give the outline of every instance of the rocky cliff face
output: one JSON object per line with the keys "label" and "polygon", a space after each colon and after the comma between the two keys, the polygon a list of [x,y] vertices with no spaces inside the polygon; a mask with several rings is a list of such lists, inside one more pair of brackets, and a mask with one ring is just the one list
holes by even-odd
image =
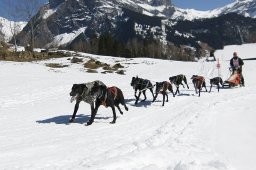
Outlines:
{"label": "rocky cliff face", "polygon": [[[255,19],[249,18],[235,14],[230,14],[214,18],[194,20],[190,21],[186,20],[175,20],[171,19],[177,9],[171,5],[170,1],[162,0],[132,0],[134,1],[123,0],[51,0],[48,5],[41,8],[37,15],[33,18],[35,31],[35,45],[39,47],[65,47],[72,48],[77,42],[85,42],[97,37],[97,38],[106,33],[110,34],[115,40],[125,44],[130,40],[134,39],[145,40],[149,41],[154,40],[158,41],[165,45],[169,43],[174,44],[177,46],[182,45],[191,46],[197,48],[199,47],[198,42],[203,42],[208,44],[214,48],[220,48],[224,45],[241,43],[241,41],[248,42],[255,42],[255,29],[256,23]],[[23,45],[29,43],[30,31],[28,24],[18,36],[18,42]]]}

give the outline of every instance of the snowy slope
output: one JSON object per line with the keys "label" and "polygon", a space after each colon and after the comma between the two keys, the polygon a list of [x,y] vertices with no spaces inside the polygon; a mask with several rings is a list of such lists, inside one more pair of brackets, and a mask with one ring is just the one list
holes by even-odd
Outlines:
{"label": "snowy slope", "polygon": [[216,9],[211,12],[216,13],[225,14],[230,13],[237,13],[242,15],[246,17],[249,17],[256,18],[256,1],[254,0],[236,0],[236,1],[221,8]]}
{"label": "snowy slope", "polygon": [[15,23],[17,27],[16,27],[18,32],[22,30],[25,26],[28,23],[26,22],[20,21],[18,22],[10,21],[4,18],[0,17],[0,23],[2,26],[0,30],[5,36],[4,39],[5,37],[5,41],[9,41],[12,37],[11,27],[15,28],[14,27],[14,25]]}
{"label": "snowy slope", "polygon": [[11,40],[11,38],[13,35],[11,30],[13,30],[10,28],[14,28],[14,24],[15,24],[18,26],[16,27],[18,32],[22,30],[25,26],[27,23],[28,22],[24,22],[20,21],[15,23],[14,21],[10,21],[4,18],[0,17],[0,32],[2,32],[4,36],[4,38],[6,42]]}
{"label": "snowy slope", "polygon": [[218,17],[218,16],[230,13],[235,13],[248,17],[256,18],[256,1],[254,0],[236,0],[236,1],[225,6],[211,10],[205,11],[200,11],[192,9],[184,9],[175,7],[175,11],[173,15],[170,17],[173,19],[181,19],[190,20],[203,18],[207,18]]}
{"label": "snowy slope", "polygon": [[[119,169],[154,170],[250,170],[256,169],[255,159],[256,155],[256,128],[255,123],[256,119],[255,112],[256,106],[252,104],[255,100],[256,95],[255,82],[255,61],[245,61],[244,73],[246,86],[242,88],[222,89],[218,92],[214,87],[212,93],[202,93],[200,99],[195,93],[190,78],[192,74],[199,74],[205,76],[208,84],[209,79],[217,75],[216,62],[184,62],[150,59],[145,58],[129,59],[81,54],[84,61],[88,61],[91,57],[110,64],[120,63],[125,66],[126,75],[93,73],[87,73],[81,64],[71,64],[67,58],[28,63],[0,62],[0,90],[1,94],[0,103],[0,169],[10,170],[21,169],[27,170],[46,169],[80,169],[93,170],[98,169],[115,170]],[[90,106],[81,102],[75,123],[67,124],[75,104],[69,102],[69,93],[73,83],[82,83],[99,79],[109,86],[115,85],[123,90],[129,111],[124,111],[124,115],[118,114],[117,122],[113,125],[108,123],[112,120],[112,113],[110,108],[100,107],[94,123],[90,126],[83,126],[89,119]],[[173,98],[169,93],[169,101],[163,108],[161,94],[155,103],[151,103],[152,97],[147,91],[148,100],[135,106],[134,92],[130,84],[131,77],[136,75],[155,81],[168,80],[169,77],[181,73],[186,74],[191,89],[180,88],[181,94]],[[251,55],[256,47],[256,43],[240,46],[229,46],[220,51],[216,51],[216,56],[221,62],[221,74],[225,80],[228,76],[228,61],[234,50],[242,57],[256,57]],[[69,64],[69,67],[54,69],[45,66],[45,63],[55,63]]]}

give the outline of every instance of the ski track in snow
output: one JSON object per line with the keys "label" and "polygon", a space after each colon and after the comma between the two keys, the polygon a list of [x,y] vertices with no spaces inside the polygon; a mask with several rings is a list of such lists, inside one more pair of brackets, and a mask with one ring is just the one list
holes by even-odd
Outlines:
{"label": "ski track in snow", "polygon": [[[0,77],[3,82],[0,86],[1,93],[0,104],[0,120],[1,124],[0,139],[0,169],[62,169],[115,170],[124,169],[147,170],[232,170],[238,169],[232,159],[218,150],[217,143],[220,130],[217,126],[220,114],[229,117],[231,112],[241,113],[245,110],[252,113],[255,107],[251,108],[246,104],[238,108],[230,107],[239,101],[252,101],[256,96],[254,86],[250,85],[253,75],[244,73],[249,85],[244,88],[220,89],[220,93],[214,86],[211,93],[202,92],[200,98],[195,93],[190,78],[192,74],[200,72],[211,76],[212,63],[207,63],[202,67],[202,63],[189,63],[144,59],[126,59],[92,56],[92,58],[96,58],[105,62],[114,63],[118,61],[125,65],[126,75],[122,76],[115,74],[89,74],[84,71],[79,64],[72,64],[68,68],[58,69],[50,69],[44,66],[45,61],[33,63],[24,63],[0,62]],[[69,125],[68,121],[73,111],[74,103],[69,104],[69,93],[73,83],[81,83],[85,80],[91,81],[97,79],[101,80],[108,85],[116,85],[123,90],[129,110],[122,115],[117,112],[117,122],[114,126],[108,123],[112,120],[112,111],[101,106],[92,126],[83,126],[90,117],[88,104],[81,103],[75,123]],[[181,94],[173,97],[169,93],[169,101],[162,107],[162,95],[159,95],[155,103],[151,103],[152,99],[151,93],[147,92],[147,100],[135,106],[134,92],[130,84],[131,77],[138,75],[155,81],[166,80],[169,76],[181,73],[179,67],[183,67],[183,72],[187,77],[191,89],[180,88]],[[66,62],[65,58],[56,60],[56,62]],[[249,69],[254,68],[252,64],[246,63]],[[129,62],[138,64],[124,64]],[[170,69],[168,75],[166,69]],[[202,70],[208,68],[210,70]]]}

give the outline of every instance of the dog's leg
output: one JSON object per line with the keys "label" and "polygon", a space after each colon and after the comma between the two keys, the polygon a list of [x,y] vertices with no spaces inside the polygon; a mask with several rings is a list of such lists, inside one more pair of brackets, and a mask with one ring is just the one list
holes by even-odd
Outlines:
{"label": "dog's leg", "polygon": [[141,94],[141,92],[140,90],[138,97],[137,95],[135,105],[137,104]]}
{"label": "dog's leg", "polygon": [[175,94],[176,96],[179,90],[177,87],[176,90]]}
{"label": "dog's leg", "polygon": [[206,83],[204,81],[203,85],[207,93]]}
{"label": "dog's leg", "polygon": [[219,93],[219,89],[220,87],[218,82],[217,89],[218,87],[218,91]]}
{"label": "dog's leg", "polygon": [[184,85],[181,81],[181,85],[183,86],[184,89],[186,87]]}
{"label": "dog's leg", "polygon": [[136,88],[134,95],[136,99],[138,98],[137,94],[137,90]]}
{"label": "dog's leg", "polygon": [[75,108],[74,106],[74,111],[72,117],[69,121],[71,123],[73,123],[75,119],[77,111],[78,111],[79,107],[80,101],[76,101]]}
{"label": "dog's leg", "polygon": [[[172,86],[170,86],[169,90],[173,95],[173,97],[175,97],[175,93],[174,92]],[[177,90],[176,91],[177,93]],[[167,94],[166,93],[166,95],[167,95]]]}
{"label": "dog's leg", "polygon": [[152,88],[150,88],[151,94],[152,92],[153,100],[154,98],[154,93]]}
{"label": "dog's leg", "polygon": [[186,83],[188,90],[189,88],[189,87],[187,83]]}
{"label": "dog's leg", "polygon": [[165,100],[165,94],[166,93],[162,92],[163,97],[163,101],[162,106],[164,106]]}
{"label": "dog's leg", "polygon": [[87,125],[91,125],[94,121],[94,119],[98,110],[98,109],[100,106],[100,101],[96,100],[95,104],[96,102],[95,107],[91,113],[91,117],[89,121],[88,120]]}
{"label": "dog's leg", "polygon": [[91,115],[93,113],[94,109],[94,102],[93,102],[90,104],[91,108]]}
{"label": "dog's leg", "polygon": [[147,99],[146,94],[146,90],[142,90],[144,91],[142,92],[144,96],[144,99],[141,101],[145,101]]}
{"label": "dog's leg", "polygon": [[198,93],[197,90],[198,86],[197,88],[198,84],[197,86],[197,81],[194,85],[195,90],[196,94]]}
{"label": "dog's leg", "polygon": [[184,79],[183,80],[187,86],[188,90],[189,89],[188,82],[187,84],[187,79],[184,75]]}
{"label": "dog's leg", "polygon": [[116,103],[115,105],[118,109],[121,115],[123,115],[123,113],[119,106],[120,105]]}
{"label": "dog's leg", "polygon": [[179,87],[177,84],[176,89],[175,95],[177,95],[177,93],[180,94]]}
{"label": "dog's leg", "polygon": [[112,105],[111,109],[112,107],[113,117],[113,121],[109,123],[114,124],[116,121],[116,113],[114,105]]}
{"label": "dog's leg", "polygon": [[153,101],[154,103],[158,95],[158,93],[156,93],[154,97]]}
{"label": "dog's leg", "polygon": [[211,84],[209,92],[210,93],[213,85]]}

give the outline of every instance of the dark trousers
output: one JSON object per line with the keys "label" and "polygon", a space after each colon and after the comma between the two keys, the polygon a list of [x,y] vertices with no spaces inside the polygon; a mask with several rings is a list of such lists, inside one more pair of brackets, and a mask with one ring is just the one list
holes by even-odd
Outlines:
{"label": "dark trousers", "polygon": [[244,84],[244,78],[242,72],[240,73],[241,83],[243,86]]}

